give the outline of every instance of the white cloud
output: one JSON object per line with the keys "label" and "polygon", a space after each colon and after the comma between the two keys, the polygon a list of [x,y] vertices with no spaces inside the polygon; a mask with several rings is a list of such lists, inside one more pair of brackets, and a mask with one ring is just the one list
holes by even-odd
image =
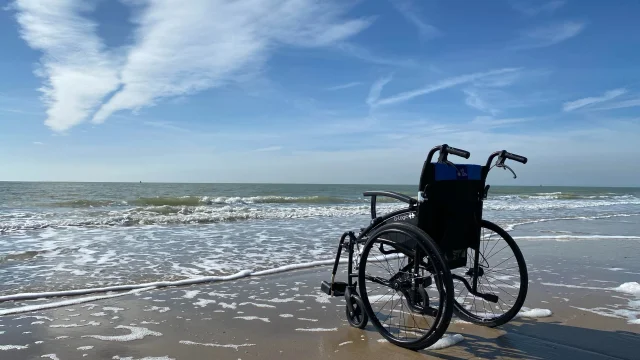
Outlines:
{"label": "white cloud", "polygon": [[374,106],[380,97],[383,87],[392,80],[393,74],[381,78],[375,81],[372,85],[369,92],[366,102],[369,106]]}
{"label": "white cloud", "polygon": [[347,83],[334,86],[328,88],[325,90],[333,91],[337,90],[341,90],[358,86],[362,84],[362,82],[349,82],[351,83]]}
{"label": "white cloud", "polygon": [[228,1],[192,0],[180,2],[168,0],[147,2],[147,6],[135,21],[138,27],[135,33],[136,40],[128,55],[121,73],[123,87],[92,117],[95,123],[103,122],[114,112],[127,109],[135,110],[147,106],[151,106],[162,98],[183,95],[239,81],[258,71],[274,49],[279,46],[316,47],[329,46],[355,35],[369,26],[373,19],[341,20],[345,7],[309,0],[246,0]]}
{"label": "white cloud", "polygon": [[[171,0],[148,0],[126,1],[128,5],[141,5],[134,20],[136,27],[133,44],[123,49],[129,51],[122,57],[122,49],[107,49],[96,33],[96,24],[84,15],[92,11],[94,3],[78,0],[52,0],[44,2],[37,0],[16,0],[14,6],[22,37],[30,47],[43,52],[42,65],[37,74],[45,78],[44,101],[48,107],[46,124],[56,131],[64,131],[92,117],[94,123],[101,123],[118,110],[134,110],[153,105],[164,98],[181,96],[234,82],[241,82],[260,72],[264,63],[276,48],[284,46],[306,47],[323,47],[336,45],[365,29],[373,22],[373,18],[344,19],[343,15],[347,8],[340,2],[319,2],[312,0],[191,0],[182,2]],[[114,95],[104,103],[109,94]]]}
{"label": "white cloud", "polygon": [[105,96],[118,87],[118,74],[116,68],[117,62],[105,52],[105,47],[96,34],[96,24],[80,14],[92,10],[87,2],[64,0],[16,0],[12,8],[17,11],[16,18],[20,27],[20,34],[30,47],[43,53],[40,66],[36,74],[44,79],[44,86],[39,90],[44,94],[43,99],[48,108],[45,124],[57,131],[63,131],[84,121],[99,104]]}
{"label": "white cloud", "polygon": [[607,105],[593,109],[594,110],[608,110],[625,108],[634,107],[640,107],[640,98],[635,98],[637,99],[632,99],[621,101],[608,105]]}
{"label": "white cloud", "polygon": [[422,37],[432,37],[440,34],[440,31],[434,26],[427,23],[420,18],[417,14],[418,12],[413,3],[409,0],[390,0],[395,9],[413,25],[417,28],[419,32]]}
{"label": "white cloud", "polygon": [[485,72],[480,72],[448,78],[431,85],[405,92],[386,98],[380,99],[373,102],[373,105],[377,106],[384,105],[389,105],[407,101],[419,96],[434,92],[477,80],[484,77],[517,71],[520,69],[514,68],[502,68],[504,69],[493,70]]}
{"label": "white cloud", "polygon": [[533,120],[530,118],[508,118],[496,119],[491,116],[477,116],[471,123],[472,125],[476,125],[481,127],[485,129],[508,126],[509,126]]}
{"label": "white cloud", "polygon": [[254,150],[257,152],[270,152],[282,150],[282,146],[270,146],[272,147],[267,147]]}
{"label": "white cloud", "polygon": [[467,96],[464,102],[469,106],[478,110],[489,113],[495,116],[499,111],[493,107],[483,99],[476,89],[465,89],[464,92]]}
{"label": "white cloud", "polygon": [[44,145],[44,143],[43,142],[35,141],[32,143],[35,145]]}
{"label": "white cloud", "polygon": [[590,97],[584,98],[569,102],[563,103],[563,111],[567,112],[571,111],[587,106],[600,103],[611,100],[628,92],[623,88],[606,91],[603,95],[599,97]]}
{"label": "white cloud", "polygon": [[348,55],[361,60],[375,64],[394,67],[411,68],[415,68],[423,65],[420,65],[415,61],[411,59],[397,58],[375,54],[363,47],[350,43],[343,42],[335,44],[335,48]]}
{"label": "white cloud", "polygon": [[149,126],[159,128],[176,132],[190,133],[193,131],[177,126],[170,122],[158,121],[144,121],[143,124]]}
{"label": "white cloud", "polygon": [[564,22],[551,24],[531,29],[523,33],[521,43],[514,47],[517,49],[525,49],[551,46],[562,42],[572,38],[580,34],[586,26],[585,22],[573,21],[566,21]]}
{"label": "white cloud", "polygon": [[516,0],[512,0],[511,3],[512,8],[517,11],[529,16],[534,16],[544,12],[551,13],[560,8],[566,4],[566,0],[554,0],[543,3],[542,4],[538,1]]}

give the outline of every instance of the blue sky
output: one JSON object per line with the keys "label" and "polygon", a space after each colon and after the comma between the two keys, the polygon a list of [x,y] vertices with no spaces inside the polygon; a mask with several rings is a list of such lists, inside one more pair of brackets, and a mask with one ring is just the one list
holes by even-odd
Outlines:
{"label": "blue sky", "polygon": [[539,0],[446,1],[442,0],[311,1],[303,0],[172,1],[168,0],[4,0],[0,20],[0,180],[371,183],[417,184],[421,164],[430,147],[444,143],[472,151],[471,163],[483,163],[492,151],[504,149],[529,157],[528,165],[512,164],[519,176],[514,180],[504,171],[495,171],[489,183],[519,185],[530,184],[640,186],[640,38],[640,3],[633,1]]}

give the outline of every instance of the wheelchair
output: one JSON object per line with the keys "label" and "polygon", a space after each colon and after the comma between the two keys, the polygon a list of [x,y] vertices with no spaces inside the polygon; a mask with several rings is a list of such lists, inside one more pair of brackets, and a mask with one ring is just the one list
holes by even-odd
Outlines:
{"label": "wheelchair", "polygon": [[[350,325],[360,329],[365,328],[369,320],[380,334],[392,344],[412,350],[420,350],[431,346],[444,335],[454,314],[462,320],[483,326],[496,327],[507,323],[519,312],[525,300],[528,287],[528,275],[524,257],[512,237],[501,227],[482,218],[483,202],[487,197],[490,186],[485,184],[488,173],[494,166],[510,171],[516,179],[516,174],[504,161],[511,160],[526,164],[527,158],[503,150],[492,153],[484,166],[471,164],[454,164],[448,160],[448,154],[468,159],[471,153],[444,144],[431,149],[422,168],[417,199],[400,193],[389,191],[366,191],[363,195],[370,198],[371,223],[356,234],[354,230],[343,233],[340,239],[330,281],[322,281],[320,289],[330,296],[343,296],[346,301],[345,315]],[[409,205],[405,208],[378,216],[376,210],[377,197],[388,197]],[[336,274],[343,250],[348,253],[346,282],[335,281]],[[439,155],[437,162],[431,162],[436,151]]]}

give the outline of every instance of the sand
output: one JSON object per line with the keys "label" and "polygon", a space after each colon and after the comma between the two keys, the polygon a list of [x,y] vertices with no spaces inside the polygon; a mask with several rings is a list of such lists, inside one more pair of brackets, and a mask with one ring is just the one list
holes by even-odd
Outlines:
{"label": "sand", "polygon": [[[320,282],[329,278],[330,270],[328,266],[221,282],[147,290],[50,309],[0,316],[0,359],[223,359],[421,359],[430,358],[453,359],[637,359],[640,346],[640,325],[633,322],[640,315],[633,312],[640,299],[633,284],[640,276],[631,258],[618,262],[619,268],[606,264],[617,255],[606,254],[608,247],[579,250],[569,243],[543,244],[534,242],[522,247],[528,261],[531,281],[524,315],[499,328],[491,329],[465,323],[454,318],[445,338],[434,348],[416,352],[397,347],[383,340],[370,323],[363,331],[350,327],[345,319],[343,298],[330,298],[319,291]],[[12,305],[34,305],[77,298],[71,297],[28,301]],[[575,249],[571,256],[565,251]]]}

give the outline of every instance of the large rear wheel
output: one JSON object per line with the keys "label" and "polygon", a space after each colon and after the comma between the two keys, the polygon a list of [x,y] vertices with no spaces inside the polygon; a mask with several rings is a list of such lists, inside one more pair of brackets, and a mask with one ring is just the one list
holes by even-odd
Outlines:
{"label": "large rear wheel", "polygon": [[[524,258],[517,244],[509,234],[497,225],[482,219],[481,230],[481,236],[478,254],[478,268],[475,267],[476,250],[469,248],[467,252],[467,266],[451,270],[454,281],[454,312],[460,319],[484,326],[495,327],[505,324],[518,314],[525,300],[528,288],[528,274]],[[477,285],[476,289],[481,295],[490,294],[496,297],[479,296],[471,291],[475,277]]]}
{"label": "large rear wheel", "polygon": [[453,286],[450,271],[432,239],[423,231],[417,227],[406,223],[392,223],[381,226],[370,235],[362,251],[358,281],[363,304],[371,322],[385,339],[394,344],[406,348],[416,350],[423,349],[433,344],[442,337],[450,322],[452,314]]}

